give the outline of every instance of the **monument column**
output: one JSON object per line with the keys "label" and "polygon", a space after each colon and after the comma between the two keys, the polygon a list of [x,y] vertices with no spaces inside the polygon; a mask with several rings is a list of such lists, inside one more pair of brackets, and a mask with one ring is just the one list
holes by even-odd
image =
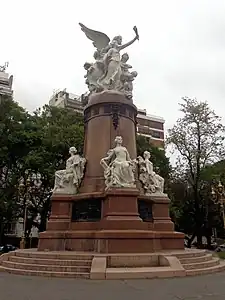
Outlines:
{"label": "monument column", "polygon": [[103,192],[105,188],[103,169],[100,163],[101,159],[106,156],[107,152],[114,147],[114,141],[116,136],[123,136],[123,143],[126,147],[132,159],[136,158],[136,120],[137,110],[136,106],[121,93],[113,91],[104,91],[97,94],[91,95],[88,104],[85,108],[84,112],[85,132],[84,155],[88,162],[86,168],[84,179],[80,189],[80,193]]}

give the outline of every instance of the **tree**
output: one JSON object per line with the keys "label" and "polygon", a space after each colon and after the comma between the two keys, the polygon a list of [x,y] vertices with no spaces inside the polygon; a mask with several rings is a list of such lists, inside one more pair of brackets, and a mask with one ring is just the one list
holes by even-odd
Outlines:
{"label": "tree", "polygon": [[187,182],[187,183],[191,190],[193,200],[194,218],[194,232],[192,238],[196,236],[199,244],[201,244],[202,236],[202,227],[205,221],[203,200],[200,193],[201,189],[201,173],[208,164],[215,162],[223,156],[224,127],[221,123],[221,118],[217,116],[213,110],[211,110],[207,102],[199,102],[195,99],[184,97],[183,101],[180,105],[181,109],[179,110],[183,113],[183,117],[179,118],[174,126],[168,132],[167,144],[172,144],[174,150],[179,152],[178,165],[180,172]]}
{"label": "tree", "polygon": [[[54,174],[57,169],[65,169],[65,163],[69,155],[68,151],[70,146],[75,146],[81,154],[83,150],[84,130],[83,116],[71,110],[55,107],[45,106],[41,109],[38,109],[31,117],[32,123],[32,131],[30,138],[37,142],[31,143],[36,146],[30,148],[29,153],[23,158],[23,166],[24,172],[23,177],[25,184],[27,176],[31,177],[39,174],[40,178],[40,185],[38,189],[34,185],[35,181],[32,181],[33,187],[29,187],[29,198],[32,199],[32,205],[30,205],[30,214],[35,218],[38,212],[41,214],[41,230],[45,230],[44,225],[49,211],[49,195],[54,185]],[[32,223],[31,221],[28,229],[29,231]],[[26,171],[29,174],[25,174]]]}
{"label": "tree", "polygon": [[221,160],[217,162],[212,164],[207,165],[206,167],[202,169],[201,174],[202,179],[206,180],[211,182],[215,180],[217,181],[221,181],[224,185],[225,183],[225,160]]}
{"label": "tree", "polygon": [[1,234],[0,239],[2,238],[5,228],[9,222],[11,222],[17,214],[17,199],[18,193],[17,184],[22,172],[22,163],[23,159],[29,152],[30,142],[28,137],[31,130],[29,115],[28,113],[8,96],[2,96],[0,106],[0,134],[1,138],[0,157],[0,230]]}
{"label": "tree", "polygon": [[[43,231],[50,205],[49,196],[54,184],[54,174],[57,169],[64,168],[68,153],[69,147],[75,145],[80,153],[83,150],[84,130],[83,117],[75,112],[69,110],[46,106],[30,114],[21,107],[10,97],[2,97],[0,105],[0,134],[1,138],[0,157],[0,232],[3,237],[6,226],[19,217],[24,217],[25,207],[28,209],[29,224],[28,229],[30,229],[33,220],[39,211],[42,217],[41,228]],[[38,186],[35,185],[37,175],[39,177]]]}

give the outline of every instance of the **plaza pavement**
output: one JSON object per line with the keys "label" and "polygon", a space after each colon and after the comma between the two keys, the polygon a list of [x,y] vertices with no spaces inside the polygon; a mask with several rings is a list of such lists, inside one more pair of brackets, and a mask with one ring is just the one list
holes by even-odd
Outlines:
{"label": "plaza pavement", "polygon": [[88,299],[93,300],[147,300],[193,300],[197,299],[208,300],[225,300],[225,273],[220,273],[196,277],[176,278],[171,279],[129,280],[99,281],[72,279],[45,278],[39,277],[31,277],[15,275],[11,275],[4,272],[0,274],[0,300],[75,300],[79,299],[84,300]]}

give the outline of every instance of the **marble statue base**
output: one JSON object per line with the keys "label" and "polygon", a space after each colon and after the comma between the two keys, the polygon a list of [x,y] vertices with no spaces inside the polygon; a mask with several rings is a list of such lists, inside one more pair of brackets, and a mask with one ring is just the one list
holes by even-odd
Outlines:
{"label": "marble statue base", "polygon": [[100,253],[142,253],[153,252],[161,250],[184,249],[184,235],[174,231],[174,225],[169,216],[169,200],[166,194],[154,194],[150,196],[143,196],[138,188],[112,188],[106,191],[104,175],[100,161],[106,154],[108,150],[114,147],[115,136],[121,136],[132,160],[137,157],[136,148],[136,118],[137,110],[133,103],[119,93],[110,91],[92,95],[84,111],[85,127],[84,157],[88,160],[83,180],[77,195],[52,195],[52,212],[45,232],[40,233],[38,250],[61,251],[92,251]]}
{"label": "marble statue base", "polygon": [[[51,251],[92,251],[100,253],[142,253],[153,252],[161,250],[184,249],[184,235],[181,233],[174,232],[174,225],[171,221],[168,212],[169,198],[164,194],[161,196],[140,196],[137,190],[129,189],[117,189],[111,190],[104,193],[97,193],[91,196],[87,194],[79,195],[70,197],[67,195],[62,196],[56,195],[52,198],[52,212],[46,232],[40,233],[38,250],[42,251],[46,250]],[[72,208],[74,204],[90,199],[93,201],[100,198],[102,207],[101,216],[101,220],[75,221],[71,221]],[[152,209],[152,214],[148,220],[143,221],[139,214],[138,207],[138,202],[144,202],[149,204]]]}

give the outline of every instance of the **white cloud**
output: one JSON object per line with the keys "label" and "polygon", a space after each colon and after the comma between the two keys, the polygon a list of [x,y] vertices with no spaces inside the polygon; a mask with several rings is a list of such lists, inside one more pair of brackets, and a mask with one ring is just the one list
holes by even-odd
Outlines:
{"label": "white cloud", "polygon": [[96,2],[91,0],[82,1],[66,0],[62,1],[50,0],[13,0],[1,2],[1,33],[0,62],[10,61],[9,72],[14,75],[15,99],[22,105],[31,110],[48,102],[53,90],[66,87],[70,92],[80,94],[85,91],[83,63],[87,60],[92,59],[94,49],[91,43],[85,36],[78,26],[79,21],[91,28],[102,31],[112,37],[120,33],[126,41],[133,36],[133,26],[137,25],[141,39],[128,50],[132,66],[139,73],[135,86],[135,104],[141,108],[146,108],[150,114],[160,115],[166,119],[166,127],[171,126],[179,115],[178,104],[182,96],[196,97],[200,100],[207,100],[212,108],[225,119],[225,104],[224,100],[225,90],[225,21],[224,17],[225,1],[197,0],[182,1],[178,0],[121,1],[115,0],[111,2],[100,0]]}

